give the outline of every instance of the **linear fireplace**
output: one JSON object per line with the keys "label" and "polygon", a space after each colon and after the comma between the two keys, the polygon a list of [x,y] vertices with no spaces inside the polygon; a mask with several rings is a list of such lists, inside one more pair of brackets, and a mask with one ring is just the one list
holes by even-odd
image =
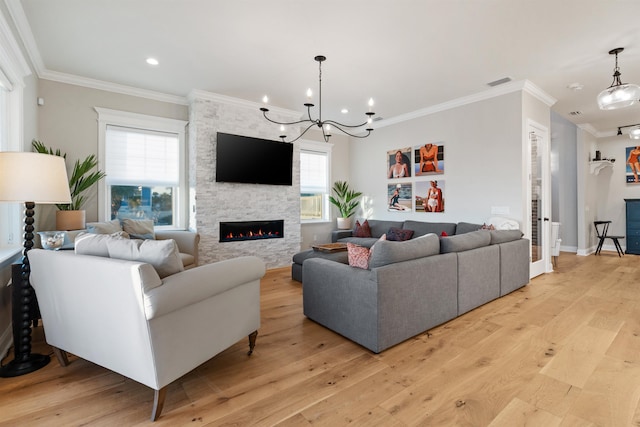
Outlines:
{"label": "linear fireplace", "polygon": [[220,222],[220,242],[229,242],[249,240],[257,240],[277,238],[284,238],[284,220],[272,220],[270,221],[249,221],[227,222]]}

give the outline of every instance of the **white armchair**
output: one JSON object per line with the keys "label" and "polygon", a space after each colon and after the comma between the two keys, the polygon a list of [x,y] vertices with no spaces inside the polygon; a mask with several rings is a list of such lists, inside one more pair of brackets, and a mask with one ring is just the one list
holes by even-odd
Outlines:
{"label": "white armchair", "polygon": [[52,346],[60,364],[64,366],[68,363],[65,352],[71,353],[153,388],[155,393],[151,419],[156,420],[160,416],[166,392],[166,386],[248,335],[251,355],[260,323],[260,280],[265,272],[265,264],[258,257],[243,257],[200,266],[160,279],[152,266],[144,263],[76,254],[70,251],[52,251],[33,249],[28,254],[31,266],[31,282],[38,299],[47,342]]}

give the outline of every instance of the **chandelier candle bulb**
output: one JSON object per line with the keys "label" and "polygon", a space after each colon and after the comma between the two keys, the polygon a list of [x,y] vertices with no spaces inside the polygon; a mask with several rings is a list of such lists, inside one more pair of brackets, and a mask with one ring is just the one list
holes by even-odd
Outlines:
{"label": "chandelier candle bulb", "polygon": [[307,89],[306,96],[307,96],[307,100],[311,101],[312,99],[313,93],[311,89],[309,89],[311,88]]}
{"label": "chandelier candle bulb", "polygon": [[264,95],[262,99],[262,102],[265,104],[267,104],[269,100],[268,96],[266,95]]}
{"label": "chandelier candle bulb", "polygon": [[369,112],[372,112],[372,107],[373,109],[374,102],[373,98],[370,98],[368,102],[369,110]]}

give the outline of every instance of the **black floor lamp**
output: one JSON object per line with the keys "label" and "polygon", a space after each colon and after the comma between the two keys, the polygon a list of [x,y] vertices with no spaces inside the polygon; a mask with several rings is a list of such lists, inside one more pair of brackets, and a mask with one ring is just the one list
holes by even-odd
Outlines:
{"label": "black floor lamp", "polygon": [[34,229],[34,204],[70,203],[70,195],[65,164],[62,157],[45,154],[26,152],[0,152],[0,202],[25,202],[25,208],[23,254],[21,264],[20,283],[13,283],[12,293],[18,293],[19,297],[11,299],[20,303],[12,306],[12,319],[14,350],[14,359],[4,366],[0,367],[0,377],[13,377],[29,373],[44,367],[50,360],[50,356],[31,353],[31,320],[29,313],[34,291],[29,282],[30,268],[27,252],[33,247]]}

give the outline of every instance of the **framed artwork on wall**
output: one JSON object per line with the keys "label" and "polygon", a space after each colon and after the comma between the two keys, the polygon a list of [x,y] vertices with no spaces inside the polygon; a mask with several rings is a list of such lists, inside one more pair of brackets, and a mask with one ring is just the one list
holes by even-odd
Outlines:
{"label": "framed artwork on wall", "polygon": [[433,180],[429,181],[419,181],[415,183],[415,212],[436,213],[444,212],[445,204],[444,189],[445,187],[444,180]]}
{"label": "framed artwork on wall", "polygon": [[411,147],[408,147],[387,151],[387,178],[392,179],[398,179],[407,178],[412,176],[411,171],[412,171],[410,158],[411,156]]}
{"label": "framed artwork on wall", "polygon": [[635,184],[640,184],[640,146],[633,146],[631,147],[626,147],[626,171],[625,175],[626,183]]}
{"label": "framed artwork on wall", "polygon": [[444,162],[444,142],[436,142],[434,143],[428,143],[414,147],[414,168],[415,176],[420,176],[438,174],[443,174],[445,169]]}
{"label": "framed artwork on wall", "polygon": [[387,188],[388,206],[388,211],[393,212],[412,212],[412,202],[413,184],[409,182],[404,182],[402,183],[398,183],[388,184]]}

